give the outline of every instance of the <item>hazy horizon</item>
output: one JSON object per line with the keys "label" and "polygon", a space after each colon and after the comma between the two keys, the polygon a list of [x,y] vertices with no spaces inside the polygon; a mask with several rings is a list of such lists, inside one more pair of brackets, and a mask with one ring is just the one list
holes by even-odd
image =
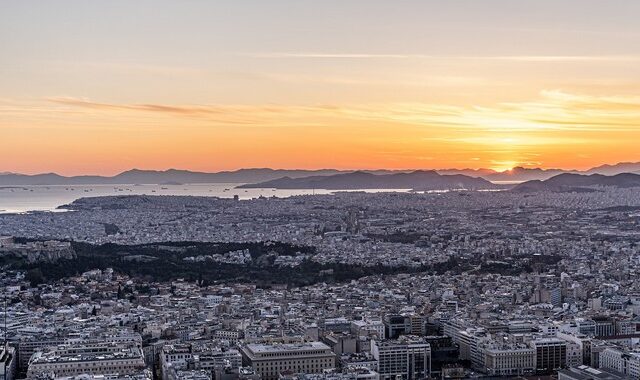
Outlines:
{"label": "hazy horizon", "polygon": [[174,170],[181,171],[207,173],[212,174],[226,172],[234,172],[244,170],[262,170],[285,171],[321,171],[326,170],[347,171],[459,171],[472,170],[476,171],[485,170],[492,171],[496,173],[507,173],[517,168],[528,169],[555,170],[563,171],[567,172],[576,171],[580,172],[585,171],[603,166],[612,166],[628,164],[640,164],[640,159],[637,163],[629,161],[613,163],[604,163],[582,169],[572,168],[562,168],[556,167],[552,168],[536,167],[527,167],[518,165],[508,169],[501,170],[497,170],[490,168],[468,168],[470,167],[462,168],[449,167],[437,168],[400,168],[396,169],[382,168],[341,168],[325,167],[309,168],[291,167],[287,168],[277,167],[241,167],[233,169],[217,170],[196,170],[188,168],[173,167],[159,168],[155,168],[133,167],[112,173],[100,174],[88,172],[68,175],[63,173],[52,171],[32,172],[0,171],[0,175],[12,174],[29,175],[56,174],[69,177],[78,176],[102,176],[106,177],[115,176],[126,172],[139,170],[140,171],[163,172]]}

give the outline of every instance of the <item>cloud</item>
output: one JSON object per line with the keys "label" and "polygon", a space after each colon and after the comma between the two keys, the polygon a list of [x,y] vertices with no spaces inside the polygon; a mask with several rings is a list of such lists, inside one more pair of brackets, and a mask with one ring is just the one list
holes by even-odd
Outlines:
{"label": "cloud", "polygon": [[397,59],[420,58],[437,58],[434,56],[406,54],[372,54],[350,53],[319,53],[307,52],[295,53],[278,52],[274,53],[266,53],[242,54],[242,55],[254,58],[307,58],[330,59]]}
{"label": "cloud", "polygon": [[78,108],[102,113],[104,117],[109,117],[109,114],[118,114],[122,116],[139,114],[153,117],[188,118],[195,122],[223,126],[233,124],[252,126],[320,126],[311,116],[329,115],[338,111],[339,107],[329,106],[315,106],[311,107],[301,106],[261,105],[184,105],[143,103],[139,104],[125,104],[98,102],[87,99],[70,97],[52,97],[44,99],[48,102],[64,107],[52,111],[55,112],[68,112],[69,108]]}
{"label": "cloud", "polygon": [[320,59],[324,60],[337,59],[368,60],[367,59],[385,60],[389,59],[396,60],[471,60],[494,61],[528,62],[532,63],[547,62],[557,63],[594,62],[635,62],[640,61],[640,55],[524,55],[502,56],[480,56],[446,55],[412,54],[374,53],[332,53],[310,52],[276,52],[268,53],[240,54],[252,58],[277,59]]}
{"label": "cloud", "polygon": [[465,57],[465,59],[473,59],[488,60],[503,61],[526,62],[551,62],[555,63],[572,62],[633,62],[640,61],[640,56],[626,55],[612,55],[592,56],[588,55],[584,56],[540,55],[542,56],[498,56],[472,57]]}
{"label": "cloud", "polygon": [[331,75],[306,75],[286,73],[279,73],[275,74],[263,74],[262,78],[275,81],[291,83],[340,85],[355,86],[420,87],[466,87],[473,86],[477,87],[496,86],[500,86],[505,83],[476,76],[464,76],[460,75],[456,76],[430,75],[404,75],[391,78],[378,77],[372,78],[366,77]]}
{"label": "cloud", "polygon": [[[406,103],[351,105],[315,105],[311,106],[289,105],[183,105],[161,104],[121,104],[98,102],[85,99],[65,97],[47,98],[49,102],[68,107],[88,109],[102,112],[139,113],[163,115],[169,117],[188,117],[215,124],[238,124],[262,126],[313,126],[332,125],[349,120],[362,122],[402,124],[417,127],[464,132],[480,132],[488,134],[529,133],[561,131],[568,132],[597,132],[640,131],[640,97],[606,96],[594,96],[567,93],[559,90],[541,91],[539,98],[534,101],[499,103],[492,106],[472,107],[418,103]],[[69,112],[67,108],[59,110]]]}
{"label": "cloud", "polygon": [[68,97],[52,97],[47,99],[48,101],[59,104],[102,110],[115,110],[138,111],[144,111],[165,113],[187,115],[203,115],[220,113],[216,108],[196,106],[184,106],[153,104],[132,104],[134,105],[104,103],[91,101],[87,99]]}

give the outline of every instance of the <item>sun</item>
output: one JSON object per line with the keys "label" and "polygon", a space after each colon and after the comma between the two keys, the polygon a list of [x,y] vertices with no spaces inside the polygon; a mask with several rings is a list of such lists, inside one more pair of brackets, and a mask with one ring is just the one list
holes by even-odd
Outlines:
{"label": "sun", "polygon": [[497,172],[508,172],[513,170],[518,164],[518,162],[514,161],[495,161],[493,162],[494,166],[491,167],[491,169]]}

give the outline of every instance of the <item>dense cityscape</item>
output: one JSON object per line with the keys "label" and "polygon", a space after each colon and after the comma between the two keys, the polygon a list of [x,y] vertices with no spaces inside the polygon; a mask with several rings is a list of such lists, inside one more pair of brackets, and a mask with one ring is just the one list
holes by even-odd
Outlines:
{"label": "dense cityscape", "polygon": [[[295,379],[376,380],[438,378],[485,378],[636,379],[640,377],[640,231],[640,195],[635,188],[602,188],[592,192],[540,192],[523,194],[507,191],[398,192],[369,194],[357,192],[243,200],[207,197],[129,196],[82,198],[66,206],[67,211],[0,215],[0,246],[4,267],[1,281],[6,301],[4,333],[8,339],[2,354],[7,378],[70,379],[83,378],[172,379]],[[150,268],[162,266],[162,276]]]}
{"label": "dense cityscape", "polygon": [[640,0],[0,0],[0,380],[640,380]]}

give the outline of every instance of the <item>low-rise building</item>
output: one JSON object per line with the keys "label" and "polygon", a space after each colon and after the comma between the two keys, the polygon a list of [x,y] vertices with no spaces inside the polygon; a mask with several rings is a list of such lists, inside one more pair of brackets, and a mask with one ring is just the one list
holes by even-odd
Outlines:
{"label": "low-rise building", "polygon": [[40,374],[53,373],[56,377],[73,376],[84,374],[101,375],[109,375],[116,374],[123,375],[136,373],[145,368],[144,356],[142,350],[138,345],[131,343],[121,343],[111,342],[107,343],[62,345],[37,352],[30,358],[27,374],[27,378],[34,378]]}
{"label": "low-rise building", "polygon": [[248,344],[242,347],[241,351],[244,364],[252,367],[265,380],[276,380],[282,371],[292,371],[295,373],[320,373],[324,370],[334,368],[336,363],[336,356],[326,344],[319,342],[307,342],[309,343],[287,344]]}

